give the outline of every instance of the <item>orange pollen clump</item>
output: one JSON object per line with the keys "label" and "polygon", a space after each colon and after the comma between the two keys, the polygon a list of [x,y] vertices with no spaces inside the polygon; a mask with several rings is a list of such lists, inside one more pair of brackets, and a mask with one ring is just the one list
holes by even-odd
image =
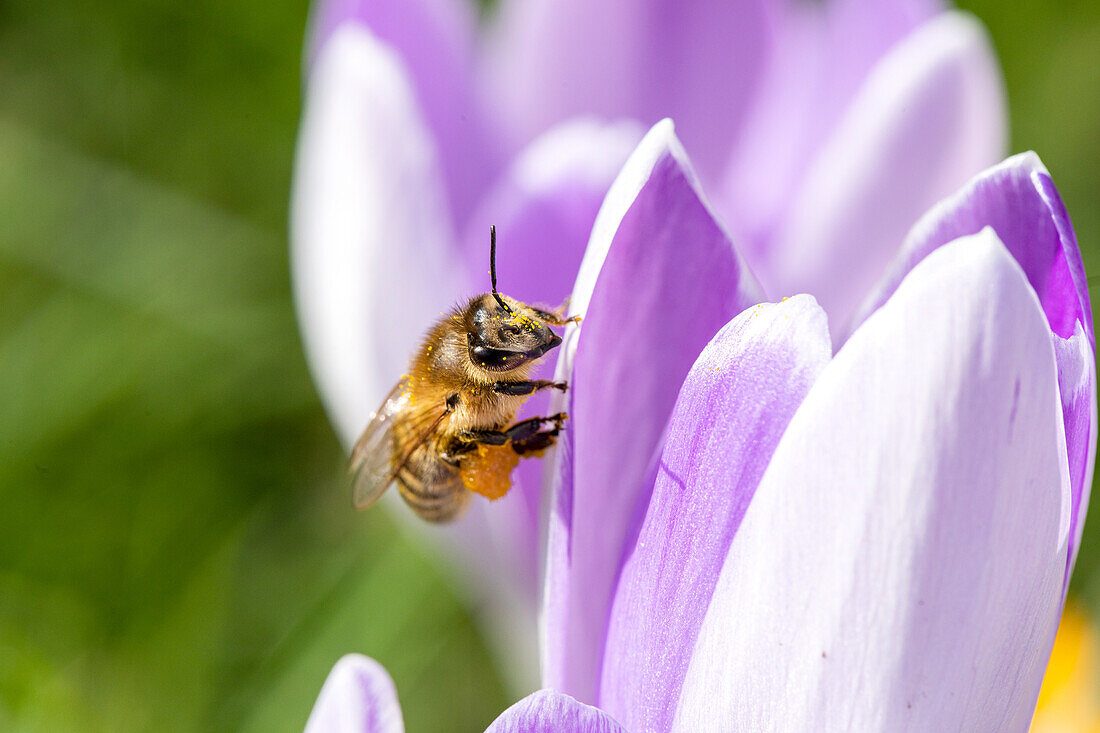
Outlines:
{"label": "orange pollen clump", "polygon": [[518,464],[520,457],[508,445],[498,446],[479,445],[475,453],[465,456],[462,461],[461,478],[467,489],[480,494],[491,500],[495,500],[505,496],[511,487],[510,473]]}

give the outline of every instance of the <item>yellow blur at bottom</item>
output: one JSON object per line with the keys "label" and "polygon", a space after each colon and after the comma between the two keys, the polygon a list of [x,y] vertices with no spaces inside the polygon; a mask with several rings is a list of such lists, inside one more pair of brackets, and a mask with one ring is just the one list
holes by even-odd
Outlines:
{"label": "yellow blur at bottom", "polygon": [[1031,728],[1031,733],[1100,733],[1100,635],[1088,616],[1080,609],[1067,603],[1057,635]]}

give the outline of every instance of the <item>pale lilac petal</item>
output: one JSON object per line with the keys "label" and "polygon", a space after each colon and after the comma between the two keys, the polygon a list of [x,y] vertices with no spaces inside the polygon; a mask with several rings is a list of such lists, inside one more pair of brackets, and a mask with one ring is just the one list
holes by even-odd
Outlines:
{"label": "pale lilac petal", "polygon": [[539,690],[511,706],[486,729],[486,733],[625,733],[625,729],[610,716],[597,708],[586,705],[567,695],[551,690]]}
{"label": "pale lilac petal", "polygon": [[600,706],[631,730],[669,730],[692,649],[731,541],[776,446],[794,412],[833,353],[825,315],[810,295],[801,295],[777,304],[758,305],[742,312],[710,342],[688,374],[673,412],[653,494],[638,539],[624,566],[613,605],[600,690]]}
{"label": "pale lilac petal", "polygon": [[364,28],[398,55],[407,71],[417,101],[437,146],[453,213],[458,221],[464,220],[499,167],[504,151],[494,140],[485,118],[485,106],[478,98],[473,72],[476,23],[474,4],[463,0],[322,0],[315,7],[311,23],[308,55],[315,59],[337,30],[348,26]]}
{"label": "pale lilac petal", "polygon": [[1080,504],[1087,504],[1095,437],[1089,415],[1095,412],[1095,370],[1093,326],[1086,277],[1074,230],[1053,182],[1037,155],[1031,152],[1016,155],[977,176],[957,193],[936,205],[914,226],[888,270],[851,321],[856,326],[885,303],[912,268],[941,245],[990,225],[1022,268],[1039,299],[1055,339],[1065,415],[1065,430],[1074,498],[1070,555],[1070,566],[1078,548]]}
{"label": "pale lilac petal", "polygon": [[768,291],[782,295],[808,291],[816,296],[832,322],[842,325],[896,252],[907,231],[924,211],[1002,156],[1005,136],[1003,93],[997,63],[983,27],[969,15],[953,12],[936,16],[894,47],[876,66],[801,180],[781,223],[766,246],[765,259],[752,261]]}
{"label": "pale lilac petal", "polygon": [[306,733],[404,733],[404,724],[393,681],[383,667],[373,659],[357,654],[349,654],[340,659],[333,668],[325,682],[305,727]]}
{"label": "pale lilac petal", "polygon": [[775,2],[779,22],[775,23],[775,51],[769,56],[760,89],[738,137],[725,176],[724,192],[720,197],[722,210],[751,262],[760,257],[768,235],[783,218],[792,191],[796,189],[818,151],[831,134],[873,67],[896,43],[943,8],[938,0],[831,0],[827,2]]}
{"label": "pale lilac petal", "polygon": [[469,290],[455,261],[453,238],[433,146],[418,110],[402,64],[392,51],[358,26],[344,26],[326,43],[313,69],[299,135],[291,213],[291,254],[296,301],[307,357],[323,402],[346,447],[354,442],[370,415],[402,374],[426,327]]}
{"label": "pale lilac petal", "polygon": [[1053,351],[1043,312],[1018,265],[989,229],[941,248],[917,266],[888,303],[863,325],[823,371],[785,432],[731,546],[696,645],[678,709],[675,730],[697,731],[720,719],[726,730],[1027,730],[1057,626],[1067,549],[1069,488]]}
{"label": "pale lilac petal", "polygon": [[1096,449],[1097,407],[1095,353],[1080,321],[1072,337],[1064,339],[1055,334],[1052,338],[1058,371],[1059,392],[1063,413],[1069,471],[1072,489],[1072,498],[1070,520],[1070,547],[1065,579],[1067,588],[1080,545],[1092,482]]}
{"label": "pale lilac petal", "polygon": [[[345,448],[352,446],[370,415],[401,376],[426,329],[447,309],[472,292],[457,257],[432,146],[399,58],[359,26],[344,26],[324,46],[313,70],[300,132],[291,218],[292,273],[304,346],[320,396]],[[450,573],[463,581],[455,585],[477,614],[518,692],[528,692],[535,682],[534,600],[530,564],[517,560],[536,539],[526,536],[516,545],[516,512],[508,507],[524,499],[517,494],[492,506],[480,501],[461,520],[445,528],[428,528],[402,505],[396,513],[420,542],[441,549]],[[395,491],[386,500],[400,505]],[[501,510],[490,521],[489,509]]]}
{"label": "pale lilac petal", "polygon": [[544,612],[543,683],[588,702],[596,700],[599,666],[612,594],[629,538],[635,533],[653,481],[651,472],[679,387],[702,348],[733,315],[763,299],[755,281],[703,201],[685,155],[667,120],[652,129],[626,164],[598,216],[574,292],[572,307],[586,316],[579,329],[569,329],[559,362],[559,372],[572,373],[561,478],[551,510]]}
{"label": "pale lilac petal", "polygon": [[497,111],[517,139],[527,139],[559,121],[580,114],[594,114],[610,118],[628,116],[650,125],[665,117],[673,117],[692,156],[717,170],[725,161],[751,98],[770,47],[771,32],[764,0],[737,2],[684,2],[680,0],[607,0],[601,3],[582,0],[504,0],[491,34],[485,69]]}

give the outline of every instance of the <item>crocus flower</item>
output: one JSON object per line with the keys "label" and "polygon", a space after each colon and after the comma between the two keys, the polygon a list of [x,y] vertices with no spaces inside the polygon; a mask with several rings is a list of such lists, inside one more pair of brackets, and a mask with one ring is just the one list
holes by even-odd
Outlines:
{"label": "crocus flower", "polygon": [[[1026,730],[1032,718],[1080,539],[1095,456],[1096,406],[1093,328],[1083,267],[1071,224],[1049,175],[1035,154],[1017,155],[983,172],[916,222],[846,328],[807,294],[762,304],[759,284],[716,219],[669,121],[655,126],[624,165],[597,217],[572,298],[586,319],[567,334],[558,373],[571,375],[570,424],[559,452],[547,550],[542,689],[504,712],[489,731],[912,730]],[[401,730],[395,727],[325,727],[325,719],[397,708],[391,685],[381,669],[353,657],[334,670],[310,721],[316,730]]]}
{"label": "crocus flower", "polygon": [[[684,374],[710,336],[743,307],[772,294],[811,293],[828,313],[834,338],[840,336],[863,295],[879,276],[910,226],[923,211],[1003,156],[1005,123],[998,67],[980,23],[933,0],[752,0],[724,3],[695,0],[502,0],[483,24],[464,0],[323,0],[315,7],[307,53],[306,96],[295,175],[292,230],[293,275],[304,341],[320,394],[343,442],[348,447],[399,375],[427,325],[454,301],[486,287],[485,232],[494,223],[501,233],[500,269],[503,291],[527,301],[557,304],[573,285],[595,216],[608,186],[647,126],[671,115],[698,167],[699,183],[741,252],[735,261],[708,261],[735,291],[707,294],[702,281],[676,279],[678,324],[693,337],[675,347],[651,339],[625,349],[638,366],[666,352],[639,385],[645,406],[607,411],[600,426],[621,435],[603,445],[576,446],[575,468],[604,488],[604,499],[577,492],[574,569],[603,588],[614,578],[631,513],[607,515],[609,508],[645,509],[638,492],[648,468],[624,459],[654,451]],[[487,624],[521,688],[534,678],[533,617],[538,589],[543,474],[537,462],[523,463],[510,496],[490,506],[484,501],[452,528],[418,528],[449,548],[445,554],[490,618]],[[612,600],[604,594],[585,602],[566,593],[560,599],[562,613],[606,620]],[[582,623],[566,643],[597,650]],[[718,247],[715,229],[686,232]],[[624,369],[603,371],[605,382],[637,375]],[[561,527],[550,527],[552,552],[560,552]],[[572,655],[545,662],[565,674]],[[581,403],[577,430],[592,430]],[[694,315],[689,304],[722,307]],[[581,360],[578,374],[603,368]],[[638,286],[653,280],[654,263]]]}

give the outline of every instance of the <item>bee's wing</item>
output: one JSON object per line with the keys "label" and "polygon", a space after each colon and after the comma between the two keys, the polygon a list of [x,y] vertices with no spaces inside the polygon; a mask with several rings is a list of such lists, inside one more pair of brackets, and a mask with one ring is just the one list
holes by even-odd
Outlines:
{"label": "bee's wing", "polygon": [[394,455],[393,417],[406,408],[409,402],[408,379],[402,378],[374,414],[353,449],[350,468],[354,475],[354,504],[357,509],[364,509],[375,503],[392,483],[417,449],[435,433],[436,429],[451,411],[445,403],[417,417],[417,425],[428,425],[415,440],[403,446],[404,452],[401,456]]}
{"label": "bee's wing", "polygon": [[372,416],[352,451],[350,469],[353,474],[354,504],[357,509],[365,509],[377,501],[393,481],[395,474],[392,457],[393,449],[393,418],[408,404],[407,378],[402,378]]}

